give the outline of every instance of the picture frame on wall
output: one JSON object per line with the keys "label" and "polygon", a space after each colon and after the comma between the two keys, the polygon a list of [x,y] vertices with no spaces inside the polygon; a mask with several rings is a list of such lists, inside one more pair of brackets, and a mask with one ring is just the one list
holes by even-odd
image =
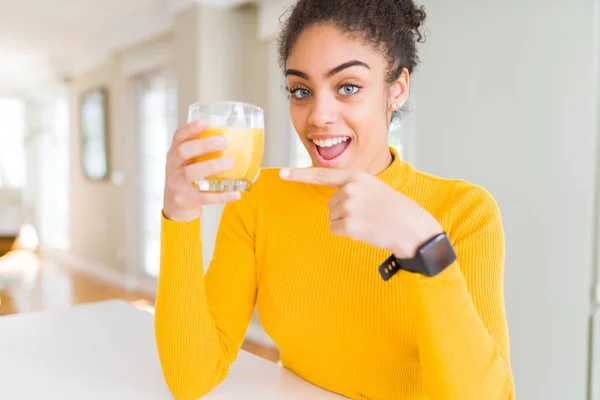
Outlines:
{"label": "picture frame on wall", "polygon": [[109,145],[108,141],[109,133],[109,114],[108,110],[109,106],[108,90],[104,87],[99,87],[88,90],[82,94],[80,104],[80,130],[82,158],[82,167],[84,175],[88,180],[95,181],[101,181],[108,180],[110,175],[109,154]]}

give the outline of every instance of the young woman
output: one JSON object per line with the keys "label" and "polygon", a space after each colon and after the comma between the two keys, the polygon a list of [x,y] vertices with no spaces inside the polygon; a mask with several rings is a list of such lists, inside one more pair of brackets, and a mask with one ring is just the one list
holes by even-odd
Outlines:
{"label": "young woman", "polygon": [[[408,399],[498,400],[515,399],[509,355],[509,340],[503,294],[504,236],[499,208],[489,192],[468,182],[440,178],[420,172],[404,161],[387,143],[390,123],[408,99],[411,74],[417,63],[416,45],[425,13],[410,0],[299,0],[293,8],[280,38],[281,60],[288,87],[292,122],[313,162],[311,169],[263,170],[250,193],[198,193],[191,182],[231,168],[232,160],[222,159],[193,165],[187,162],[194,157],[223,149],[226,144],[218,138],[194,140],[205,127],[194,122],[176,132],[168,159],[163,216],[161,268],[156,308],[156,334],[158,350],[167,384],[177,399],[196,399],[209,392],[224,379],[239,350],[256,305],[263,327],[279,348],[283,365],[316,385],[353,399]],[[225,203],[213,259],[205,276],[202,261],[199,220],[204,204]]]}

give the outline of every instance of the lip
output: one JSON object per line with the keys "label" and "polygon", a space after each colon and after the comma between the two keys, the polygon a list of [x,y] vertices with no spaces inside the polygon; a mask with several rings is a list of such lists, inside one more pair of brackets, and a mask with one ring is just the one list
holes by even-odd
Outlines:
{"label": "lip", "polygon": [[340,155],[333,159],[329,160],[324,159],[319,153],[317,149],[317,145],[313,141],[314,139],[321,140],[325,140],[329,138],[334,138],[339,136],[316,136],[310,139],[311,150],[318,165],[318,167],[329,168],[334,168],[340,164],[352,144],[353,138],[349,138],[350,142],[344,151]]}

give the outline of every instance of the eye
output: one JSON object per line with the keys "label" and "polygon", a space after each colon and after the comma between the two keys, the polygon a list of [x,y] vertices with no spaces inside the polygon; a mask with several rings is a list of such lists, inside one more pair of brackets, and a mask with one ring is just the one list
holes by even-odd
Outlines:
{"label": "eye", "polygon": [[293,98],[299,100],[303,100],[309,97],[310,97],[311,94],[309,90],[305,88],[293,88],[289,90],[290,93]]}
{"label": "eye", "polygon": [[350,84],[346,85],[343,85],[338,91],[339,94],[346,96],[352,95],[358,92],[360,88],[358,85]]}

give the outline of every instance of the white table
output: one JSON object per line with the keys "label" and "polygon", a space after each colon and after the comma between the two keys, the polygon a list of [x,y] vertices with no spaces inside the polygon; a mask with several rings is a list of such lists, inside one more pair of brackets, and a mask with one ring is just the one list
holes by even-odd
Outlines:
{"label": "white table", "polygon": [[[95,400],[132,400],[173,399],[164,381],[156,350],[153,327],[153,315],[121,301],[109,301],[49,312],[0,317],[0,398],[15,400],[28,399]],[[238,358],[232,367],[228,378],[211,393],[203,398],[210,400],[243,399],[292,399],[296,400],[321,399],[342,399],[342,397],[323,390],[306,382],[288,370],[240,349]]]}

